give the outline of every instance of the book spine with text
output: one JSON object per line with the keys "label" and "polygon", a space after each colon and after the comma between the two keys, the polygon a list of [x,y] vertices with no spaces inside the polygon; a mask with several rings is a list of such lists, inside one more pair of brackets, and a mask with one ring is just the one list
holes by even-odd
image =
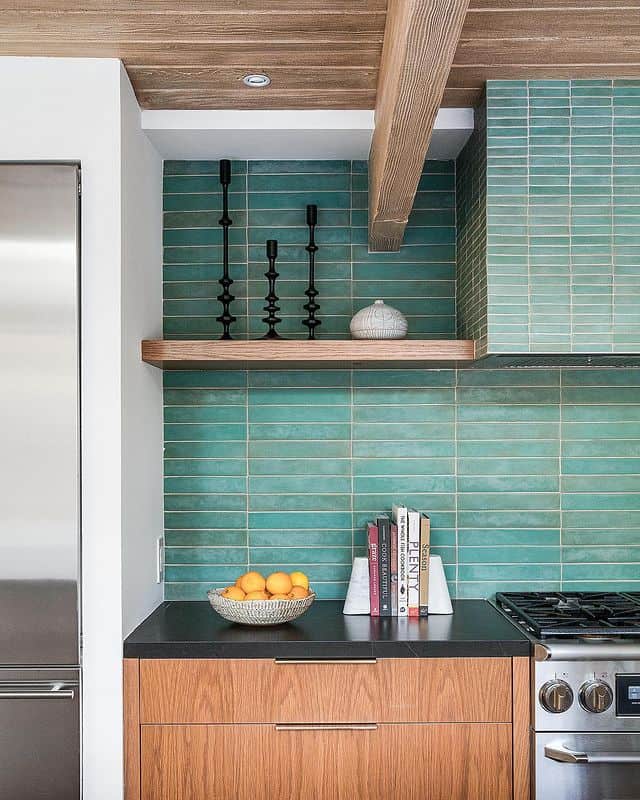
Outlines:
{"label": "book spine with text", "polygon": [[408,617],[408,531],[407,508],[403,506],[393,505],[393,516],[398,528],[398,617]]}
{"label": "book spine with text", "polygon": [[391,612],[392,616],[398,616],[398,538],[397,525],[391,522],[391,564],[390,568],[391,572]]}
{"label": "book spine with text", "polygon": [[419,617],[420,587],[420,515],[418,511],[411,509],[408,512],[408,553],[407,564],[408,596],[408,613],[409,617]]}
{"label": "book spine with text", "polygon": [[429,576],[430,538],[430,519],[426,514],[422,514],[420,518],[420,577],[419,582],[420,586],[419,607],[419,617],[428,616]]}
{"label": "book spine with text", "polygon": [[369,571],[370,616],[380,616],[379,587],[379,538],[378,529],[376,525],[369,523],[367,527],[368,535]]}
{"label": "book spine with text", "polygon": [[377,523],[379,534],[379,553],[380,575],[380,616],[391,616],[391,597],[390,574],[391,549],[390,534],[391,534],[390,521],[388,517],[382,516],[377,518]]}

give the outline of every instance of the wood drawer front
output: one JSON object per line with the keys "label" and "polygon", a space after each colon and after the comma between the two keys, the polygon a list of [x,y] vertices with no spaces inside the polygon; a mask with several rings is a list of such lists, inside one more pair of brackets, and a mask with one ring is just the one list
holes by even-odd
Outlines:
{"label": "wood drawer front", "polygon": [[418,725],[381,725],[372,730],[305,730],[281,731],[270,725],[146,726],[142,727],[142,800],[273,800],[280,797],[289,800],[425,800],[511,800],[511,726],[506,724],[422,724]]}
{"label": "wood drawer front", "polygon": [[443,722],[511,722],[511,660],[507,658],[477,659],[382,659],[372,663],[278,663],[272,660],[144,660],[140,662],[141,723],[228,723]]}

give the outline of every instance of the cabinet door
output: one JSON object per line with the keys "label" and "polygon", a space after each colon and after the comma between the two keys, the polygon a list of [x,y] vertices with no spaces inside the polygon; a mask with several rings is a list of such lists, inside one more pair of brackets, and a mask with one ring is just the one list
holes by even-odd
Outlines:
{"label": "cabinet door", "polygon": [[507,724],[384,724],[355,726],[196,725],[142,725],[142,800],[302,800],[426,800],[509,800],[511,796],[511,726]]}

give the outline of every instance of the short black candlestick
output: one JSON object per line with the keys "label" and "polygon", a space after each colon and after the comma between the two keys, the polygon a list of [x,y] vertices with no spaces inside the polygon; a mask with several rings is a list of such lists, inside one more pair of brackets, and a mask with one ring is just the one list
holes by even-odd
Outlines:
{"label": "short black candlestick", "polygon": [[283,338],[276,332],[275,327],[281,320],[276,314],[281,308],[276,304],[279,299],[275,291],[276,278],[280,276],[275,267],[275,263],[278,253],[277,240],[266,240],[266,253],[269,264],[269,268],[265,275],[267,277],[269,285],[268,293],[265,298],[267,305],[263,308],[267,315],[262,321],[268,325],[268,332],[261,338],[266,339],[279,339]]}
{"label": "short black candlestick", "polygon": [[233,281],[229,275],[229,234],[228,229],[233,224],[228,212],[228,190],[231,179],[231,162],[226,159],[221,159],[219,167],[219,178],[223,192],[223,211],[219,223],[223,229],[223,277],[218,281],[224,291],[216,298],[223,304],[223,314],[215,319],[223,325],[223,333],[220,338],[224,340],[232,339],[229,330],[231,324],[237,320],[230,312],[230,304],[235,298],[229,291]]}
{"label": "short black candlestick", "polygon": [[316,302],[316,298],[319,293],[316,289],[315,284],[315,254],[318,248],[315,242],[315,227],[317,223],[317,205],[307,205],[306,210],[306,223],[309,228],[309,242],[305,249],[309,255],[309,280],[308,287],[304,294],[308,297],[308,301],[303,307],[308,313],[308,317],[302,321],[303,325],[308,328],[308,340],[315,340],[315,329],[321,324],[321,320],[316,318],[316,313],[320,307]]}

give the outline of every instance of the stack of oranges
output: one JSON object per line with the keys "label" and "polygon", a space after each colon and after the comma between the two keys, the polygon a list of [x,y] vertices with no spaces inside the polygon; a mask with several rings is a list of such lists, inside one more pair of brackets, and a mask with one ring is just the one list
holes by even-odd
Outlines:
{"label": "stack of oranges", "polygon": [[291,573],[279,572],[272,573],[265,579],[259,572],[251,571],[239,576],[234,585],[226,588],[221,594],[226,598],[238,601],[265,600],[290,600],[304,598],[310,595],[309,580],[303,572],[297,571]]}

